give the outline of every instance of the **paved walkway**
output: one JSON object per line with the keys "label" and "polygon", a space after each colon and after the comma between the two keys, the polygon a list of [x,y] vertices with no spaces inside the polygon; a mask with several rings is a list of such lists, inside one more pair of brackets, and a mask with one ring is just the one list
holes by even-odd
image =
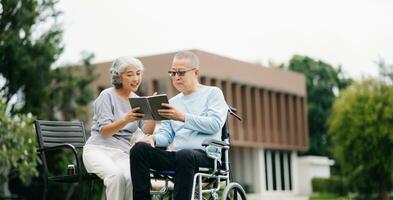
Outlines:
{"label": "paved walkway", "polygon": [[268,195],[252,194],[248,194],[247,197],[248,200],[307,200],[310,198],[307,196],[301,196],[295,195],[297,196],[289,195]]}

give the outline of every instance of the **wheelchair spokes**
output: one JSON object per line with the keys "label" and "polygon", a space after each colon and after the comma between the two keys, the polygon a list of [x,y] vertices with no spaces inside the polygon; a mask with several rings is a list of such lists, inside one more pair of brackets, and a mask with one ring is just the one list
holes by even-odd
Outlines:
{"label": "wheelchair spokes", "polygon": [[233,182],[229,184],[225,187],[225,188],[222,195],[222,199],[225,200],[246,200],[246,194],[244,190],[238,183]]}

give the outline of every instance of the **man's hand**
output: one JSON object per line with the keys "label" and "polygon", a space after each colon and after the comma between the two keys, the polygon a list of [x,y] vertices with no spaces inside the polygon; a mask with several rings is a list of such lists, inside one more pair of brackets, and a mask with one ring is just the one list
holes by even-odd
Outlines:
{"label": "man's hand", "polygon": [[167,109],[158,109],[158,112],[160,116],[170,119],[183,122],[185,121],[185,117],[183,113],[175,108],[169,104],[165,103],[160,104],[166,108]]}
{"label": "man's hand", "polygon": [[155,147],[155,143],[154,139],[152,135],[150,135],[146,137],[145,138],[140,140],[136,140],[136,142],[134,143],[143,142],[149,144],[151,145],[149,146]]}

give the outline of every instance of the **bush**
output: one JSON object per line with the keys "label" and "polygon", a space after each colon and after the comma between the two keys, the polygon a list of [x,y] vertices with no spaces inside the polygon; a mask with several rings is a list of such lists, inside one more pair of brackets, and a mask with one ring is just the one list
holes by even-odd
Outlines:
{"label": "bush", "polygon": [[332,112],[329,119],[329,131],[332,141],[332,149],[335,158],[342,168],[342,172],[348,179],[351,184],[351,189],[368,199],[374,195],[379,193],[379,199],[389,200],[389,194],[393,189],[393,103],[393,86],[380,81],[371,79],[354,84],[341,93],[335,101]]}
{"label": "bush", "polygon": [[313,192],[322,193],[328,193],[333,194],[346,195],[348,192],[348,184],[346,180],[340,177],[336,176],[333,176],[329,178],[313,178],[312,181],[312,186]]}
{"label": "bush", "polygon": [[[4,100],[0,98],[0,170],[0,186],[7,185],[9,178],[20,178],[23,183],[29,183],[32,177],[38,176],[37,166],[38,162],[38,158],[36,150],[36,143],[33,125],[34,117],[30,114],[18,114],[11,116],[6,113],[6,105]],[[9,191],[0,191],[0,194],[5,194]]]}

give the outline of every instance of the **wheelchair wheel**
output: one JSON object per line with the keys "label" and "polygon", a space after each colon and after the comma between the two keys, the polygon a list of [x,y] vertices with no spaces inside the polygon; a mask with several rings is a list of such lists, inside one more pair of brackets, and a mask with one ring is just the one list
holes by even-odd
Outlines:
{"label": "wheelchair wheel", "polygon": [[174,199],[174,195],[173,192],[169,191],[171,192],[167,192],[166,194],[155,194],[151,195],[151,200],[172,200]]}
{"label": "wheelchair wheel", "polygon": [[244,190],[240,184],[234,182],[229,184],[224,188],[224,190],[222,194],[222,200],[246,200],[246,194]]}

